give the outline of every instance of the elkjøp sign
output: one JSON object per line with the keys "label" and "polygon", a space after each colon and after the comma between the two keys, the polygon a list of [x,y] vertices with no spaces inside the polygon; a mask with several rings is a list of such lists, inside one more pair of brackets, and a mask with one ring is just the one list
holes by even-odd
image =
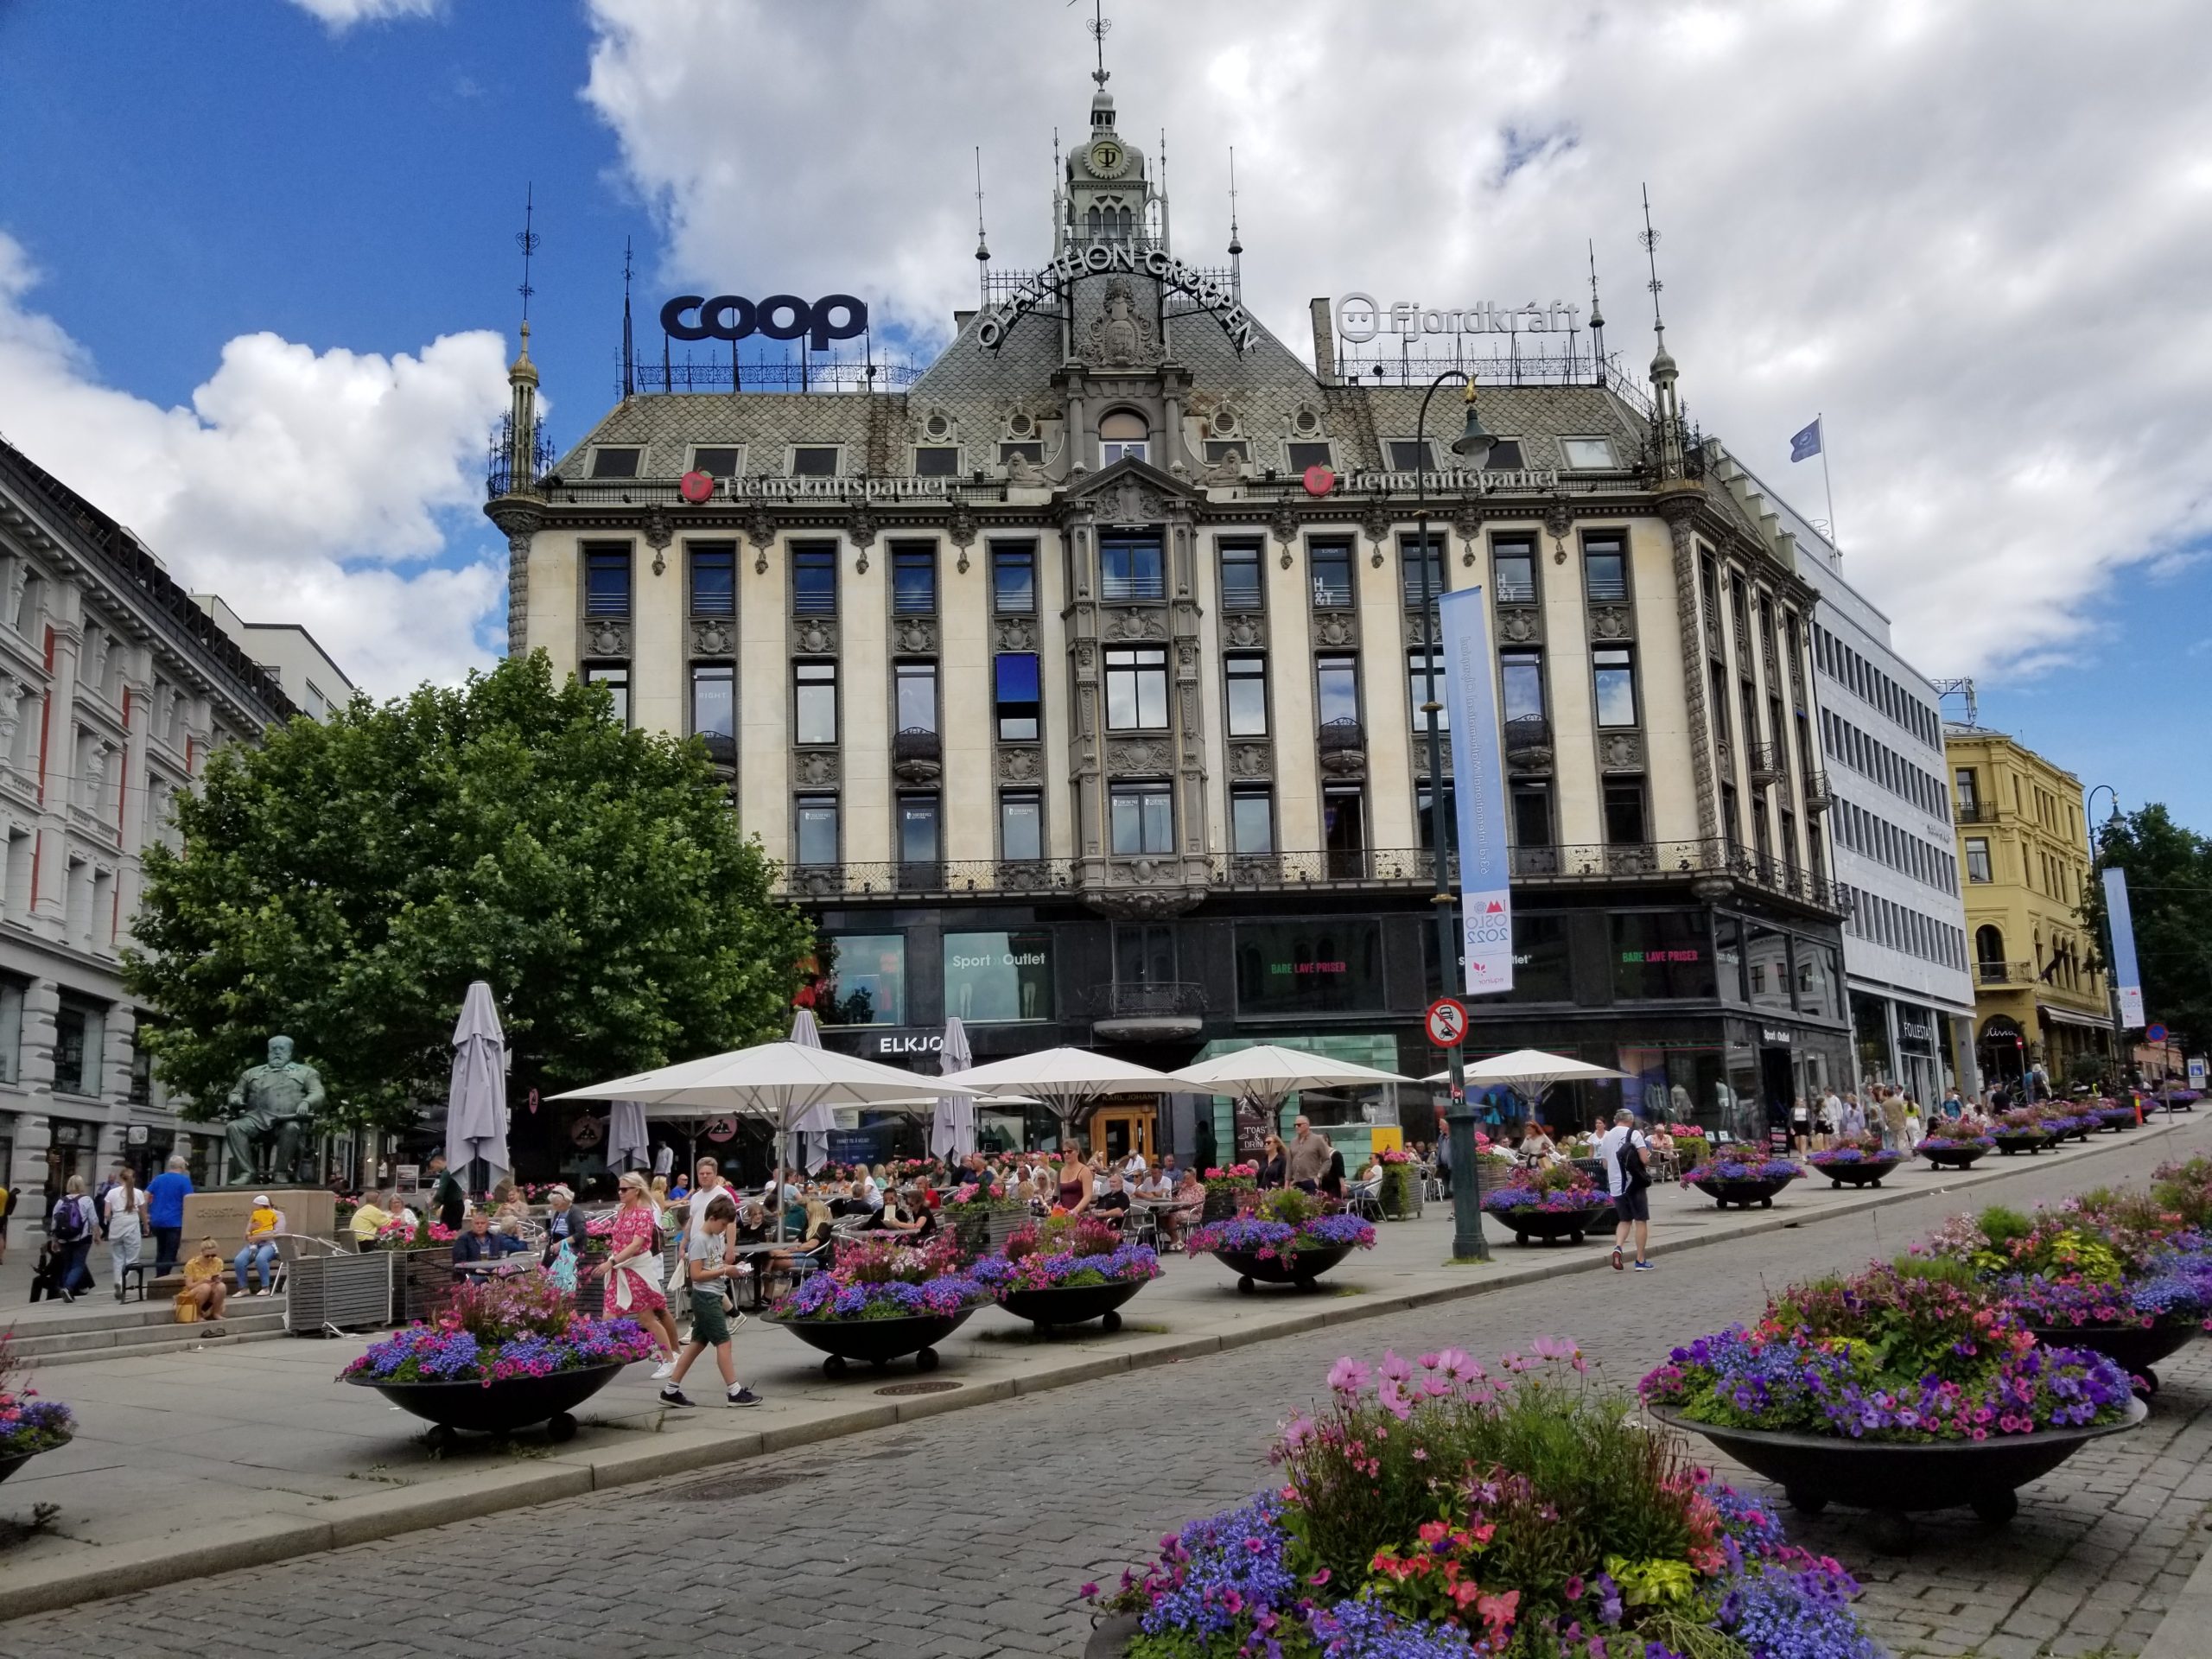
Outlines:
{"label": "elkj\u00f8p sign", "polygon": [[1514,968],[1500,739],[1491,671],[1491,655],[1482,589],[1478,586],[1456,589],[1442,596],[1440,604],[1458,830],[1465,990],[1474,995],[1511,990]]}

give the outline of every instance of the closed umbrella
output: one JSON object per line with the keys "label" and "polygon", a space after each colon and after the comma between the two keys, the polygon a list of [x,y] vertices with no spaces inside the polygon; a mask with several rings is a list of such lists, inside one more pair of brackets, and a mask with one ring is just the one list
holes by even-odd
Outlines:
{"label": "closed umbrella", "polygon": [[645,1167],[650,1160],[650,1142],[643,1103],[633,1100],[619,1100],[613,1103],[610,1116],[607,1162],[618,1175],[631,1167]]}
{"label": "closed umbrella", "polygon": [[[795,1128],[798,1132],[786,1154],[786,1162],[802,1162],[809,1173],[818,1173],[829,1161],[829,1133],[836,1126],[830,1106],[818,1103],[806,1110]],[[810,1009],[800,1008],[795,1013],[790,1041],[800,1046],[820,1050],[822,1046],[817,1023]]]}
{"label": "closed umbrella", "polygon": [[[938,1097],[928,1142],[932,1157],[959,1158],[974,1148],[973,1100],[965,1096],[951,1095]],[[972,1052],[960,1016],[948,1016],[942,1047],[940,1070],[947,1075],[967,1069],[973,1065]]]}
{"label": "closed umbrella", "polygon": [[1062,1144],[1071,1143],[1070,1125],[1077,1112],[1107,1095],[1123,1092],[1173,1093],[1182,1087],[1175,1077],[1089,1051],[1065,1046],[972,1067],[944,1077],[943,1085],[971,1094],[1014,1090],[1044,1100],[1058,1120]]}
{"label": "closed umbrella", "polygon": [[486,1190],[505,1179],[512,1167],[507,1146],[507,1109],[505,1094],[505,1043],[490,986],[481,980],[470,982],[453,1037],[454,1058],[448,1096],[447,1160],[455,1171],[469,1171],[479,1158],[487,1165]]}

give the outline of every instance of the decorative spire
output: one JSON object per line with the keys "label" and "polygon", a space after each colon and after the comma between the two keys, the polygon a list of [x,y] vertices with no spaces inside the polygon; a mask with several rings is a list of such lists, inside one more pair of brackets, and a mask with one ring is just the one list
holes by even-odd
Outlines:
{"label": "decorative spire", "polygon": [[1643,191],[1644,229],[1639,238],[1647,252],[1649,276],[1648,286],[1653,296],[1656,348],[1649,372],[1654,394],[1653,441],[1661,486],[1672,483],[1696,487],[1688,479],[1686,436],[1676,391],[1677,365],[1665,346],[1663,321],[1659,299],[1663,285],[1656,272],[1656,249],[1660,238],[1651,222],[1647,186]]}
{"label": "decorative spire", "polygon": [[1647,185],[1642,189],[1644,228],[1638,239],[1647,252],[1649,276],[1647,286],[1653,297],[1656,350],[1651,370],[1656,382],[1663,370],[1671,379],[1675,369],[1675,362],[1665,348],[1663,320],[1659,300],[1664,284],[1656,274],[1656,249],[1661,237],[1652,226],[1648,189]]}
{"label": "decorative spire", "polygon": [[1086,24],[1086,30],[1095,39],[1096,53],[1096,67],[1091,75],[1103,97],[1109,74],[1103,66],[1103,39],[1112,26],[1112,21],[1103,16],[1103,0],[1094,0],[1094,18]]}
{"label": "decorative spire", "polygon": [[622,334],[622,396],[626,401],[635,395],[634,372],[634,353],[632,308],[632,256],[631,240],[626,236],[623,281],[624,296]]}
{"label": "decorative spire", "polygon": [[1235,152],[1232,145],[1229,151],[1229,194],[1231,213],[1230,233],[1227,251],[1231,261],[1232,291],[1236,299],[1241,303],[1241,256],[1243,250],[1238,229],[1237,211],[1237,191],[1235,171]]}
{"label": "decorative spire", "polygon": [[528,346],[530,338],[529,304],[534,290],[530,279],[531,262],[541,239],[534,231],[534,184],[526,184],[525,225],[514,238],[523,256],[522,279],[517,289],[521,300],[518,354],[510,368],[511,384],[518,384],[524,379],[533,387],[537,384],[537,371],[529,356]]}
{"label": "decorative spire", "polygon": [[980,145],[975,150],[976,194],[978,219],[978,242],[975,256],[979,266],[979,276],[982,302],[987,308],[989,302],[988,265],[990,257],[984,228],[983,193],[980,166]]}

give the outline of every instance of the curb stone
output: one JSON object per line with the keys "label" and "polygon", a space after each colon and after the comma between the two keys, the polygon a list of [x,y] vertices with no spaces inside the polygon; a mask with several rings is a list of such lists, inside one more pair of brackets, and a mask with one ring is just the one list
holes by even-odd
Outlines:
{"label": "curb stone", "polygon": [[[1262,1342],[1491,1294],[1562,1274],[1604,1271],[1606,1255],[1531,1251],[1526,1263],[1492,1260],[1464,1281],[1408,1291],[1337,1297],[1302,1315],[1267,1325],[1185,1337],[1144,1338],[1116,1353],[1086,1355],[1046,1374],[985,1382],[944,1395],[855,1407],[836,1415],[755,1433],[663,1432],[641,1446],[626,1436],[609,1446],[555,1453],[525,1468],[476,1471],[347,1502],[327,1518],[272,1516],[194,1529],[190,1535],[100,1548],[0,1573],[0,1620],[67,1608],[232,1568],[257,1566],[569,1497],[669,1478],[1124,1372],[1139,1371]],[[1940,1185],[1866,1190],[1814,1216],[1764,1211],[1717,1232],[1656,1243],[1649,1253],[1659,1258],[1732,1240],[1977,1186],[2005,1178],[1999,1169],[1960,1172]],[[2212,1554],[2207,1554],[2142,1659],[2212,1659]],[[2101,1137],[2075,1150],[2067,1161],[2078,1161],[2178,1127],[2170,1122],[2126,1135]]]}

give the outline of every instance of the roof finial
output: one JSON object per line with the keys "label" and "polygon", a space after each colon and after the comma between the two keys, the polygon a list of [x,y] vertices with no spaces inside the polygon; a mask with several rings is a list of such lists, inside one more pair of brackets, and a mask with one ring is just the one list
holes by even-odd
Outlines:
{"label": "roof finial", "polygon": [[1096,48],[1096,66],[1091,77],[1103,92],[1109,76],[1103,65],[1103,39],[1112,26],[1112,21],[1103,16],[1103,0],[1094,0],[1094,19],[1086,24],[1086,30],[1093,36]]}
{"label": "roof finial", "polygon": [[1664,354],[1663,332],[1664,328],[1659,297],[1664,285],[1656,272],[1656,248],[1660,239],[1659,233],[1652,227],[1649,210],[1648,184],[1643,188],[1644,228],[1638,239],[1646,250],[1650,275],[1647,286],[1653,297],[1655,333],[1660,354]]}
{"label": "roof finial", "polygon": [[522,302],[522,320],[524,333],[527,335],[530,300],[534,292],[530,278],[531,259],[541,241],[532,227],[534,214],[534,184],[526,184],[525,223],[524,229],[516,234],[516,242],[523,255],[523,276],[518,289]]}
{"label": "roof finial", "polygon": [[1603,334],[1605,324],[1599,292],[1599,285],[1594,258],[1594,240],[1586,241],[1588,257],[1592,299],[1590,322],[1593,352],[1594,384],[1603,385],[1605,373],[1605,352]]}
{"label": "roof finial", "polygon": [[634,372],[634,355],[631,289],[632,276],[632,254],[631,239],[626,236],[625,250],[621,383],[623,397],[626,400],[635,394]]}
{"label": "roof finial", "polygon": [[980,145],[975,149],[976,192],[978,218],[978,242],[975,256],[978,264],[982,301],[985,305],[988,305],[988,264],[990,257],[984,229],[983,192],[980,165]]}
{"label": "roof finial", "polygon": [[1235,150],[1232,145],[1229,150],[1229,193],[1231,212],[1230,235],[1227,251],[1231,259],[1232,290],[1241,303],[1241,254],[1243,251],[1238,228],[1237,212],[1237,190],[1235,174]]}

